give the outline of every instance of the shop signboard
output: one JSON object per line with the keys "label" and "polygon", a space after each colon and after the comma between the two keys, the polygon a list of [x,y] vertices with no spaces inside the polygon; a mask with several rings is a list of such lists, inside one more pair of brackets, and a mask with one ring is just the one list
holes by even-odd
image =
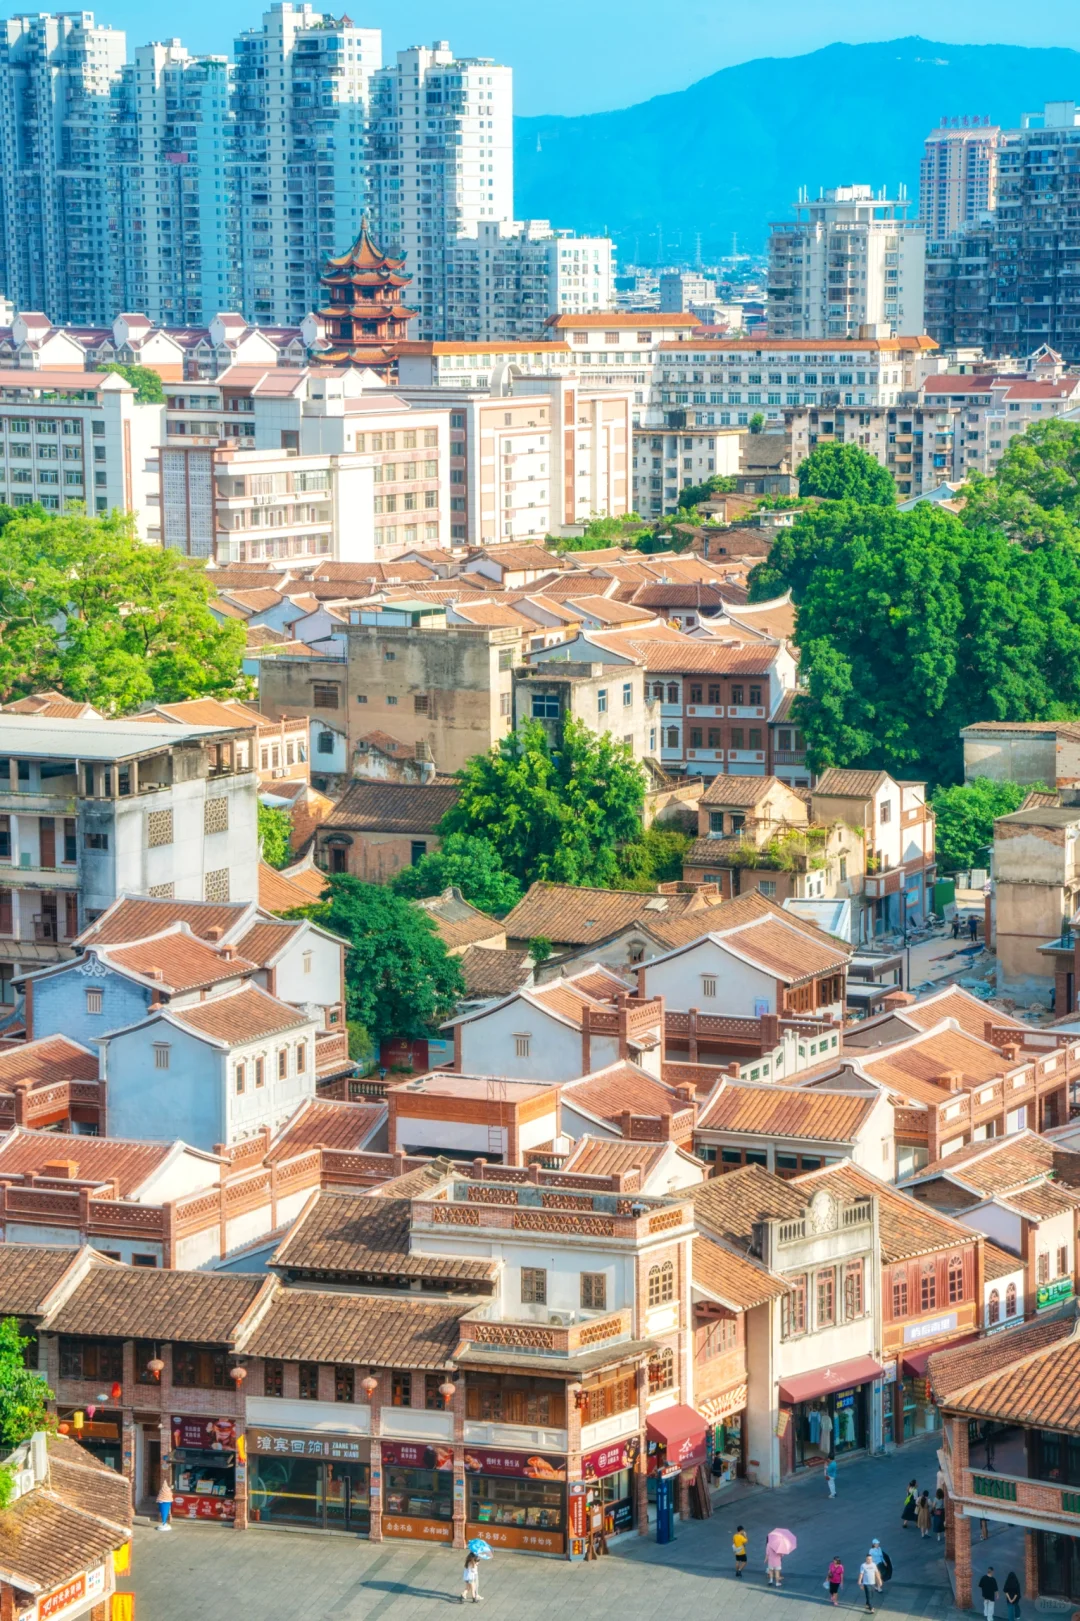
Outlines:
{"label": "shop signboard", "polygon": [[560,1457],[469,1448],[464,1453],[464,1466],[466,1473],[479,1474],[494,1474],[545,1481],[564,1481],[566,1477],[566,1460]]}
{"label": "shop signboard", "polygon": [[318,1458],[346,1462],[367,1462],[371,1442],[366,1438],[346,1434],[300,1432],[269,1429],[259,1427],[247,1431],[247,1446],[253,1454]]}
{"label": "shop signboard", "polygon": [[571,1559],[577,1560],[585,1558],[586,1548],[587,1499],[587,1487],[584,1481],[570,1482],[567,1489],[568,1551]]}
{"label": "shop signboard", "polygon": [[466,1538],[482,1538],[493,1546],[517,1549],[534,1552],[557,1553],[561,1554],[564,1550],[564,1539],[561,1532],[539,1529],[514,1527],[484,1522],[475,1524],[467,1523],[465,1528]]}
{"label": "shop signboard", "polygon": [[79,1573],[67,1582],[45,1594],[40,1595],[37,1601],[37,1621],[53,1621],[79,1606],[84,1606],[102,1598],[105,1592],[105,1566],[103,1564],[88,1571]]}
{"label": "shop signboard", "polygon": [[235,1449],[236,1439],[236,1421],[229,1418],[216,1418],[172,1416],[171,1421],[172,1443],[173,1448],[197,1449],[218,1451]]}
{"label": "shop signboard", "polygon": [[1068,1277],[1063,1277],[1054,1282],[1037,1288],[1036,1301],[1037,1310],[1042,1310],[1060,1303],[1071,1298],[1074,1292],[1072,1280]]}
{"label": "shop signboard", "polygon": [[[384,1536],[421,1540],[429,1542],[436,1541],[451,1542],[453,1537],[453,1524],[449,1521],[435,1521],[410,1517],[389,1516],[384,1514],[382,1518],[382,1530]],[[486,1527],[483,1534],[488,1535]]]}
{"label": "shop signboard", "polygon": [[235,1517],[235,1499],[229,1498],[184,1494],[175,1494],[173,1501],[173,1517],[179,1518],[205,1519],[223,1521],[232,1521]]}
{"label": "shop signboard", "polygon": [[905,1344],[914,1344],[926,1339],[935,1338],[955,1331],[958,1323],[958,1316],[956,1312],[949,1312],[936,1317],[904,1325],[903,1338]]}
{"label": "shop signboard", "polygon": [[633,1468],[640,1453],[640,1436],[635,1434],[583,1455],[581,1462],[582,1475],[587,1480],[598,1479],[621,1470]]}
{"label": "shop signboard", "polygon": [[721,1395],[698,1402],[696,1406],[703,1419],[710,1424],[715,1424],[743,1410],[747,1403],[748,1387],[745,1381],[729,1389]]}
{"label": "shop signboard", "polygon": [[452,1446],[422,1442],[396,1442],[382,1441],[381,1446],[381,1457],[384,1465],[444,1471],[453,1471],[453,1450]]}

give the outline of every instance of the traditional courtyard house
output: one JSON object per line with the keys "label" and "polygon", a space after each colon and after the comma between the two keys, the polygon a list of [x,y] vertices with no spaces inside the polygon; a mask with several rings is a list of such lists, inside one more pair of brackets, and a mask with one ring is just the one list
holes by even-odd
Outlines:
{"label": "traditional courtyard house", "polygon": [[895,1164],[892,1103],[884,1092],[874,1095],[762,1082],[748,1083],[723,1076],[700,1110],[694,1132],[695,1153],[722,1175],[747,1164],[758,1164],[784,1178],[848,1159],[883,1177],[892,1176]]}
{"label": "traditional courtyard house", "polygon": [[854,831],[863,830],[866,868],[855,938],[868,940],[922,918],[932,907],[932,886],[936,875],[935,826],[924,783],[896,781],[886,773],[831,768],[820,775],[811,795],[813,820],[827,824],[841,822]]}

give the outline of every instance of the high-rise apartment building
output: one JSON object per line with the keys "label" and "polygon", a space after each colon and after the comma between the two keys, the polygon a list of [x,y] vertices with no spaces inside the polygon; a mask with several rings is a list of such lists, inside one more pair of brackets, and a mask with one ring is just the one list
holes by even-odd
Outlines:
{"label": "high-rise apartment building", "polygon": [[918,335],[923,329],[925,231],[905,217],[911,204],[904,195],[889,199],[884,190],[875,194],[868,185],[833,188],[810,200],[804,192],[795,206],[795,220],[772,225],[769,247],[768,328],[770,338],[858,338],[863,327],[873,328],[878,336]]}
{"label": "high-rise apartment building", "polygon": [[451,341],[492,341],[498,339],[534,339],[550,315],[605,311],[613,306],[613,247],[609,238],[579,238],[571,231],[553,229],[547,220],[481,222],[475,234],[451,239],[446,248],[445,338]]}
{"label": "high-rise apartment building", "polygon": [[991,265],[990,343],[995,354],[1030,353],[1044,343],[1053,346],[1070,364],[1080,360],[1080,111],[1074,101],[1047,102],[1042,113],[1025,115],[1020,130],[1003,133],[1000,147],[994,246]]}
{"label": "high-rise apartment building", "polygon": [[112,198],[106,182],[111,158],[111,95],[125,59],[125,33],[96,25],[92,12],[18,14],[0,24],[0,288],[19,310],[46,310],[54,321],[106,325],[116,312],[110,271]]}
{"label": "high-rise apartment building", "polygon": [[264,16],[261,27],[243,32],[236,41],[234,177],[238,187],[238,217],[243,239],[243,286],[239,305],[248,319],[263,325],[297,325],[312,306],[325,259],[346,249],[357,238],[366,198],[365,132],[371,76],[381,65],[381,33],[286,0],[278,0]]}
{"label": "high-rise apartment building", "polygon": [[415,278],[410,292],[419,316],[415,338],[442,338],[447,333],[449,292],[466,291],[449,248],[458,237],[476,235],[481,224],[513,219],[512,70],[484,58],[455,59],[447,41],[429,47],[413,47],[398,53],[397,62],[374,75],[368,148],[374,233],[384,249],[404,255]]}
{"label": "high-rise apartment building", "polygon": [[141,46],[126,65],[115,91],[112,175],[114,214],[111,309],[136,310],[167,326],[207,326],[218,312],[237,309],[242,301],[242,235],[237,215],[238,185],[233,154],[232,66],[225,56],[192,57],[178,40]]}
{"label": "high-rise apartment building", "polygon": [[921,162],[919,218],[929,244],[945,240],[996,206],[997,152],[1001,129],[990,124],[989,118],[965,120],[947,119],[927,137]]}

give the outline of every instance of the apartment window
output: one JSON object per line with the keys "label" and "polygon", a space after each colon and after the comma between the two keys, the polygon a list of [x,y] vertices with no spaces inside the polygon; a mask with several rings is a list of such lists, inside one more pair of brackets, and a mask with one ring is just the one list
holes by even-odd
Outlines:
{"label": "apartment window", "polygon": [[650,1395],[673,1388],[675,1383],[674,1374],[674,1354],[672,1348],[664,1348],[651,1358],[648,1365],[648,1383]]}
{"label": "apartment window", "polygon": [[263,1365],[264,1396],[282,1399],[284,1393],[284,1363],[280,1361],[266,1360]]}
{"label": "apartment window", "polygon": [[691,727],[689,734],[689,746],[692,748],[701,748],[703,739],[703,730],[699,727]]}
{"label": "apartment window", "polygon": [[558,719],[560,712],[559,698],[557,693],[533,693],[531,701],[532,719]]}
{"label": "apartment window", "polygon": [[633,702],[632,683],[624,683],[622,689],[622,699],[623,707],[631,707]]}
{"label": "apartment window", "polygon": [[748,735],[748,742],[750,750],[761,750],[762,746],[762,729],[750,728]]}
{"label": "apartment window", "polygon": [[1011,1283],[1007,1286],[1006,1295],[1006,1316],[1011,1318],[1017,1314],[1017,1289],[1015,1283]]}
{"label": "apartment window", "polygon": [[950,1303],[958,1303],[964,1296],[963,1257],[960,1253],[949,1257],[947,1269],[948,1298]]}
{"label": "apartment window", "polygon": [[888,824],[891,820],[891,802],[885,801],[880,805],[879,812],[879,820],[881,824]]}
{"label": "apartment window", "polygon": [[509,648],[499,650],[498,661],[498,669],[501,671],[507,671],[513,669],[514,657],[513,649]]}
{"label": "apartment window", "polygon": [[751,685],[749,689],[749,702],[751,706],[760,706],[762,702],[762,690],[760,686]]}
{"label": "apartment window", "polygon": [[287,1047],[283,1047],[278,1050],[277,1057],[277,1073],[278,1079],[283,1079],[287,1078],[288,1072],[288,1051]]}
{"label": "apartment window", "polygon": [[520,1299],[523,1304],[547,1304],[547,1274],[545,1269],[539,1268],[522,1267],[520,1279]]}
{"label": "apartment window", "polygon": [[787,1279],[790,1292],[782,1301],[782,1332],[785,1337],[791,1337],[805,1333],[807,1324],[806,1319],[807,1279],[805,1275]]}
{"label": "apartment window", "polygon": [[731,691],[731,701],[733,706],[742,706],[744,703],[744,689],[742,685],[733,685]]}
{"label": "apartment window", "polygon": [[306,1042],[301,1041],[296,1044],[296,1072],[298,1076],[303,1076],[306,1072]]}
{"label": "apartment window", "polygon": [[995,1288],[990,1293],[988,1304],[988,1324],[992,1326],[999,1322],[1001,1305],[999,1291]]}
{"label": "apartment window", "polygon": [[597,707],[598,713],[606,713],[608,706],[608,695],[606,689],[599,689],[597,696]]}
{"label": "apartment window", "polygon": [[123,1341],[115,1342],[73,1338],[62,1336],[60,1340],[60,1374],[62,1378],[97,1379],[101,1381],[123,1381]]}
{"label": "apartment window", "polygon": [[844,1317],[848,1320],[863,1316],[863,1264],[861,1260],[845,1264],[844,1270]]}
{"label": "apartment window", "polygon": [[691,704],[702,704],[702,700],[703,688],[701,684],[691,684],[689,700]]}
{"label": "apartment window", "polygon": [[511,713],[511,693],[505,692],[500,694],[500,716],[505,717],[509,717]]}
{"label": "apartment window", "polygon": [[154,1056],[154,1070],[168,1070],[170,1066],[170,1056],[171,1048],[169,1044],[155,1043],[153,1048]]}
{"label": "apartment window", "polygon": [[763,879],[759,881],[758,887],[761,894],[769,898],[775,898],[777,890],[777,885],[775,880],[767,880]]}
{"label": "apartment window", "polygon": [[86,1000],[86,1011],[88,1015],[100,1015],[103,1010],[103,991],[99,989],[88,989],[85,994]]}
{"label": "apartment window", "polygon": [[935,1309],[937,1304],[937,1275],[935,1262],[923,1263],[920,1274],[920,1310],[924,1312]]}
{"label": "apartment window", "polygon": [[815,1324],[816,1328],[832,1325],[835,1321],[835,1270],[830,1268],[817,1273],[815,1279],[815,1303],[816,1309]]}
{"label": "apartment window", "polygon": [[313,687],[313,707],[335,710],[339,707],[339,689],[337,685],[315,683]]}
{"label": "apartment window", "polygon": [[313,1401],[318,1401],[319,1373],[319,1364],[310,1362],[300,1362],[299,1367],[299,1399]]}
{"label": "apartment window", "polygon": [[1068,1249],[1067,1245],[1060,1245],[1057,1250],[1057,1267],[1056,1276],[1059,1278],[1066,1276],[1069,1270],[1068,1263]]}
{"label": "apartment window", "polygon": [[667,1303],[674,1299],[674,1266],[670,1260],[658,1265],[652,1266],[649,1270],[647,1280],[647,1296],[648,1306],[652,1307]]}
{"label": "apartment window", "polygon": [[343,1367],[339,1366],[334,1368],[335,1401],[341,1403],[353,1403],[355,1399],[355,1373],[353,1367]]}
{"label": "apartment window", "polygon": [[242,1062],[236,1064],[234,1072],[234,1090],[237,1095],[243,1094],[246,1089],[246,1064]]}
{"label": "apartment window", "polygon": [[260,1055],[254,1059],[254,1084],[256,1089],[260,1089],[264,1086],[265,1080],[265,1058]]}
{"label": "apartment window", "polygon": [[709,813],[709,827],[711,833],[723,835],[725,826],[725,813],[722,811],[714,811]]}
{"label": "apartment window", "polygon": [[435,1373],[427,1373],[424,1380],[424,1406],[427,1411],[444,1411],[445,1404],[440,1390],[440,1386],[446,1376]]}
{"label": "apartment window", "polygon": [[734,750],[743,750],[745,747],[745,736],[744,729],[740,728],[733,728],[731,732],[731,748]]}
{"label": "apartment window", "polygon": [[717,980],[715,975],[702,975],[702,994],[704,998],[715,998],[717,991]]}
{"label": "apartment window", "polygon": [[109,837],[108,833],[88,832],[85,836],[84,843],[86,848],[90,850],[109,851]]}
{"label": "apartment window", "polygon": [[1050,1282],[1050,1257],[1048,1251],[1043,1251],[1037,1255],[1036,1280],[1038,1285],[1044,1285]]}
{"label": "apartment window", "polygon": [[531,1040],[531,1035],[526,1033],[514,1034],[515,1048],[515,1056],[519,1058],[526,1058],[530,1056]]}
{"label": "apartment window", "polygon": [[174,1344],[172,1348],[173,1384],[189,1388],[224,1389],[228,1386],[227,1355],[224,1350],[209,1350],[197,1345],[183,1344]]}
{"label": "apartment window", "polygon": [[583,1272],[580,1276],[580,1304],[582,1308],[606,1310],[606,1275],[602,1273],[589,1273]]}

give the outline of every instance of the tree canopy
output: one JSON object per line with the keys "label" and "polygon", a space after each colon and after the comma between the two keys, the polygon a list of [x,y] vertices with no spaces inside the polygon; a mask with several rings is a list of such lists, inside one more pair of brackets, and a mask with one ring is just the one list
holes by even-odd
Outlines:
{"label": "tree canopy", "polygon": [[806,694],[797,700],[797,722],[806,733],[812,768],[854,764],[946,784],[961,775],[960,727],[980,719],[1055,719],[1080,710],[1080,549],[1062,543],[1029,550],[1014,544],[997,525],[964,525],[952,514],[922,503],[909,512],[836,500],[801,515],[792,529],[779,532],[767,560],[751,573],[752,600],[765,600],[790,587],[797,605],[796,637]]}
{"label": "tree canopy", "polygon": [[629,747],[572,719],[566,722],[559,747],[552,746],[542,725],[534,722],[502,739],[490,752],[473,757],[458,775],[462,793],[439,827],[443,836],[459,833],[479,834],[490,842],[503,869],[525,886],[540,879],[579,885],[614,886],[618,881],[617,846],[638,834],[646,780]]}
{"label": "tree canopy", "polygon": [[681,881],[684,857],[693,841],[691,836],[675,828],[662,827],[655,824],[620,846],[617,855],[620,876],[617,887],[644,891],[653,891],[659,883]]}
{"label": "tree canopy", "polygon": [[896,488],[892,475],[869,454],[856,445],[836,442],[826,442],[817,446],[798,468],[800,495],[818,497],[830,500],[850,500],[860,504],[890,506],[896,502]]}
{"label": "tree canopy", "polygon": [[1016,783],[979,777],[969,782],[936,789],[931,801],[936,820],[935,841],[937,857],[942,870],[947,873],[976,865],[985,865],[993,839],[993,824],[995,819],[1018,809],[1030,788]]}
{"label": "tree canopy", "polygon": [[1080,545],[1080,424],[1050,419],[1013,438],[991,478],[974,473],[970,476],[962,519],[969,528],[991,523],[1000,526],[1007,535],[1028,547],[1066,540]]}
{"label": "tree canopy", "polygon": [[204,570],[173,551],[142,543],[127,515],[92,517],[78,513],[48,514],[37,508],[0,508],[0,700],[5,701],[45,688],[57,688],[73,699],[87,701],[107,714],[123,714],[148,701],[172,701],[233,691],[239,675],[245,640],[243,626],[232,620],[220,625],[207,606],[214,592]]}
{"label": "tree canopy", "polygon": [[12,1316],[0,1320],[0,1448],[9,1451],[31,1437],[38,1430],[47,1428],[50,1422],[47,1405],[53,1394],[44,1378],[24,1364],[23,1352],[32,1341],[20,1332],[17,1319]]}
{"label": "tree canopy", "polygon": [[432,919],[422,910],[386,886],[366,883],[350,875],[328,876],[329,898],[301,911],[351,942],[345,958],[347,1019],[362,1026],[376,1042],[388,1036],[418,1036],[426,1033],[451,1013],[458,998],[465,992],[459,959],[449,956]]}
{"label": "tree canopy", "polygon": [[161,377],[157,371],[145,366],[116,363],[107,363],[99,369],[104,372],[117,374],[125,378],[135,390],[137,403],[165,404],[166,397]]}
{"label": "tree canopy", "polygon": [[412,898],[425,898],[440,894],[450,886],[456,886],[466,900],[484,912],[499,914],[509,911],[521,899],[522,891],[520,883],[502,867],[496,850],[487,838],[462,832],[449,834],[438,850],[428,854],[415,864],[398,872],[391,881],[391,887],[397,894]]}
{"label": "tree canopy", "polygon": [[282,807],[268,806],[260,802],[257,808],[257,828],[261,859],[278,870],[287,864],[291,855],[291,842],[292,822],[288,811]]}

